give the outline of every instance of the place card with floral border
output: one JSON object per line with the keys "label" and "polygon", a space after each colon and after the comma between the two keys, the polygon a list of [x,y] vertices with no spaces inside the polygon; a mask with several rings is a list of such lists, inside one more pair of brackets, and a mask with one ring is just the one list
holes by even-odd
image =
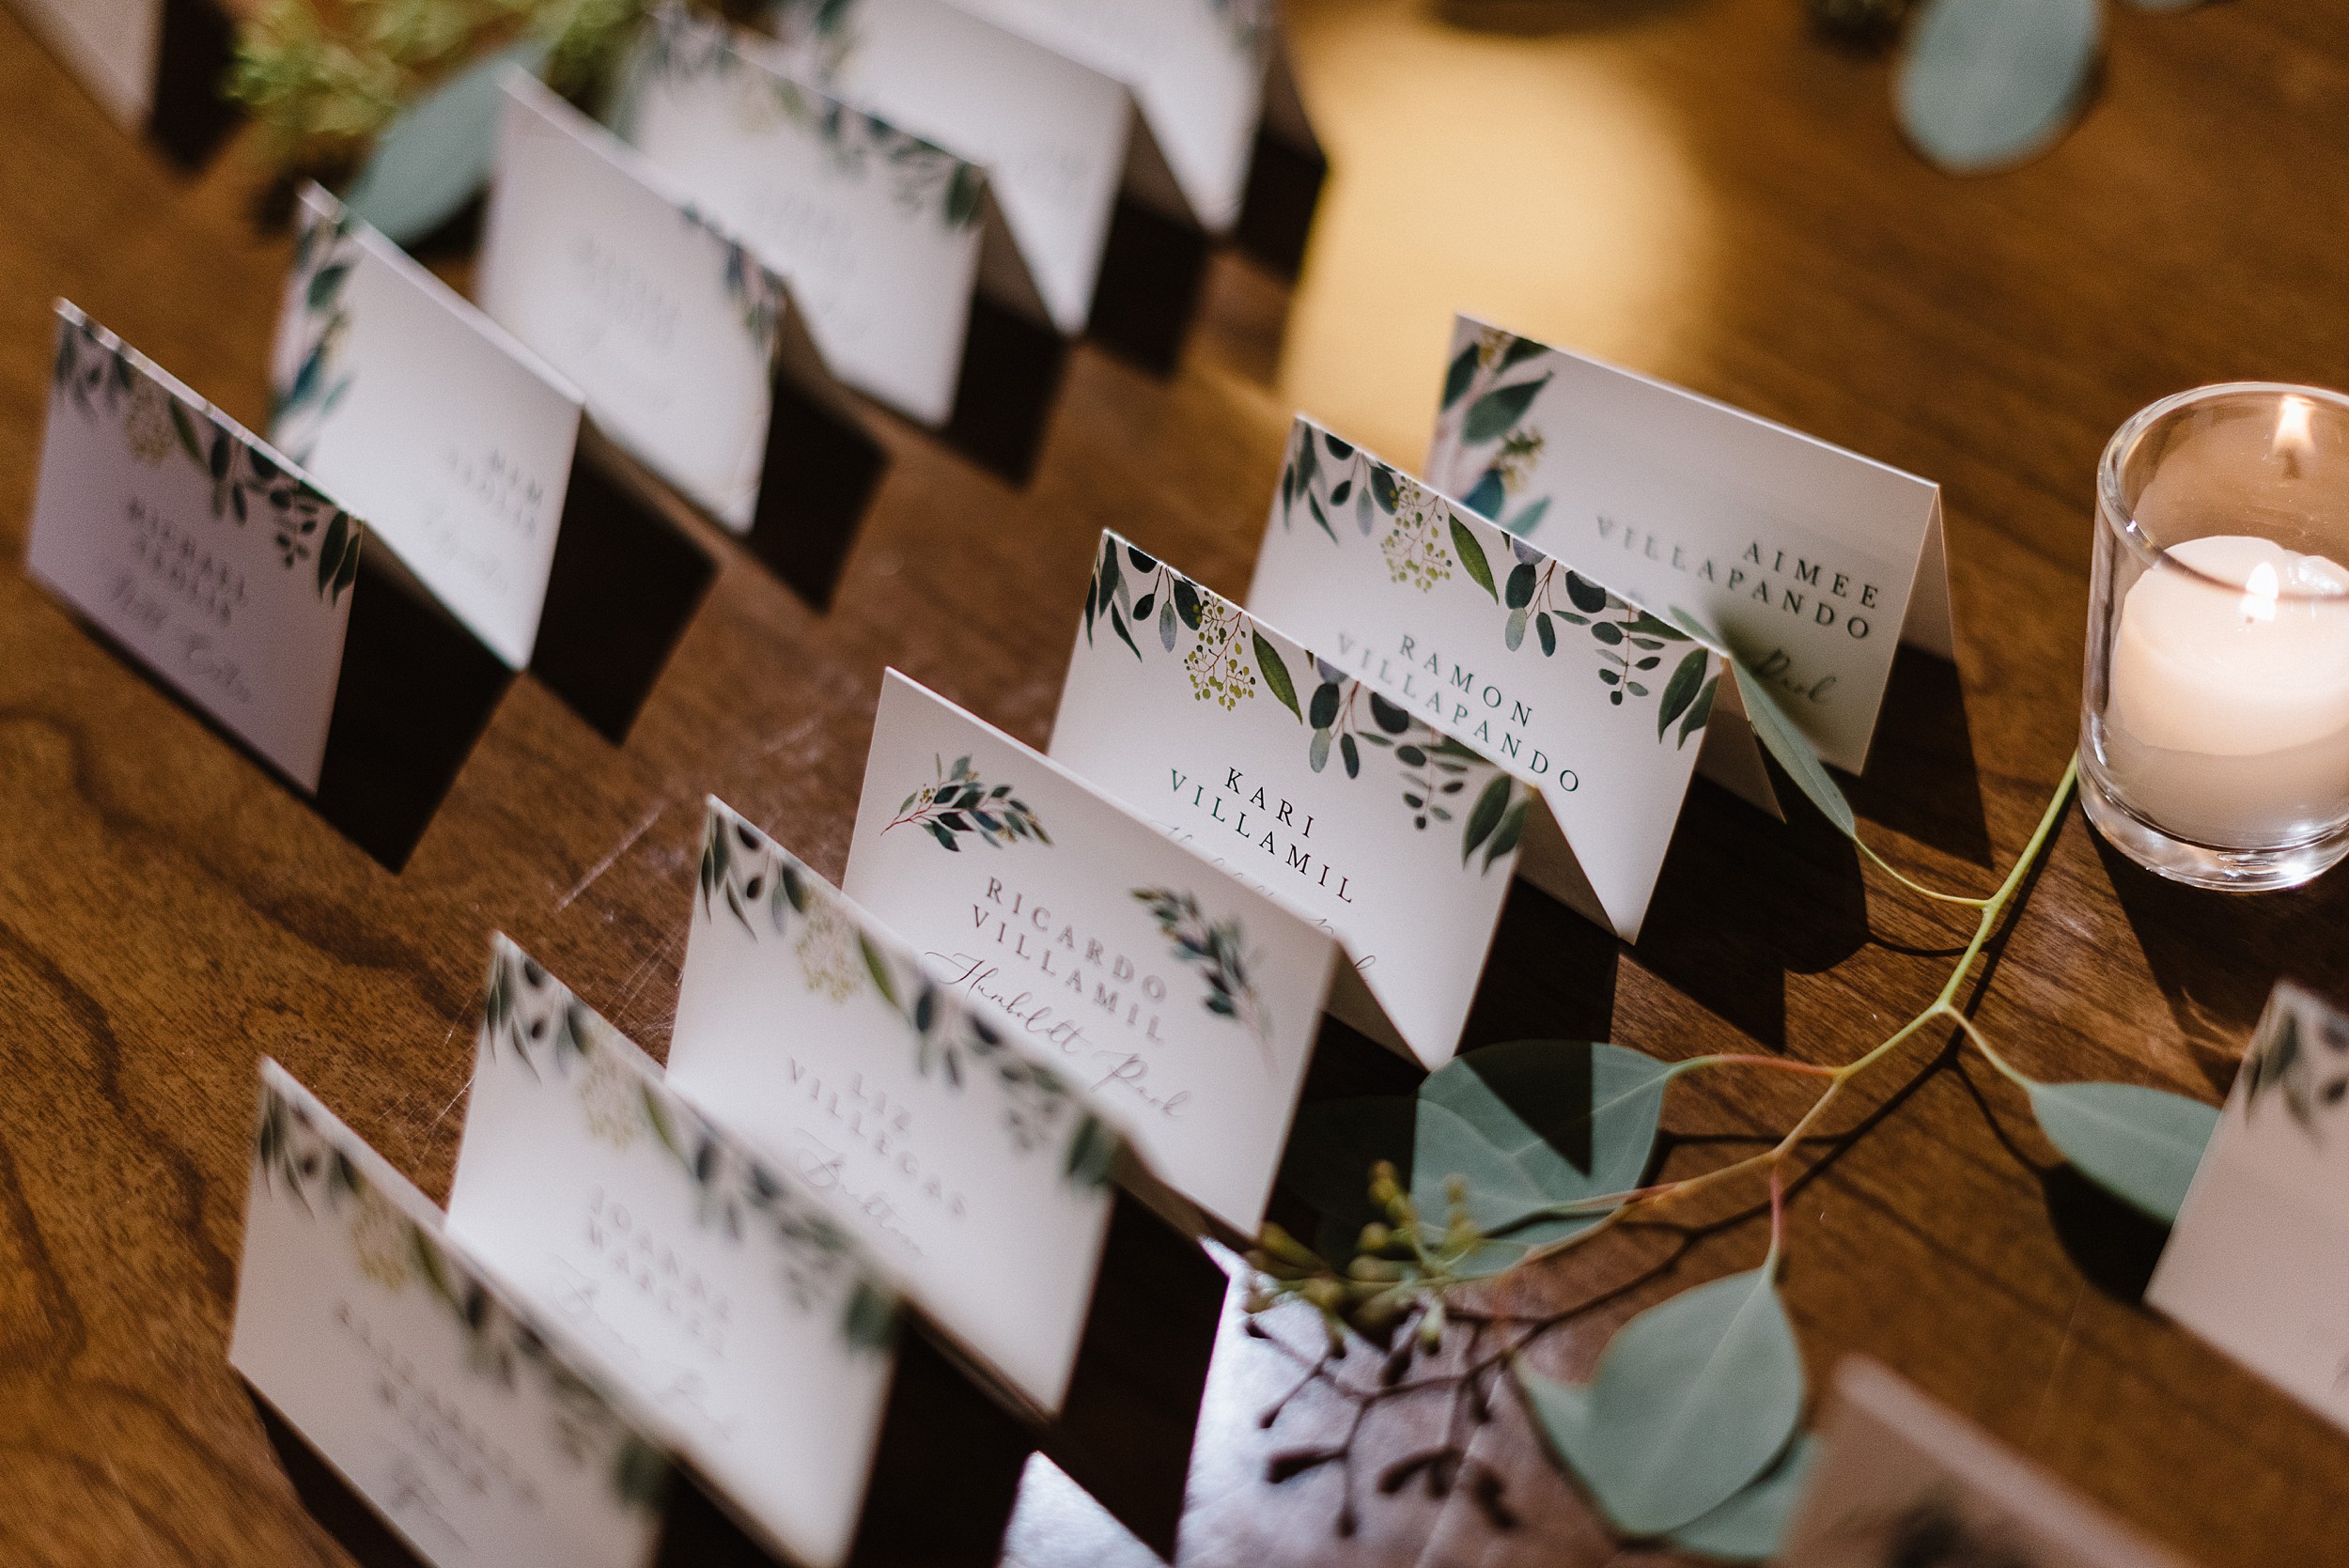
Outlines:
{"label": "place card with floral border", "polygon": [[801,1181],[764,1163],[664,1085],[660,1067],[503,936],[495,940],[468,1108],[449,1204],[449,1230],[491,1270],[591,1355],[756,1533],[808,1568],[832,1568],[849,1557],[890,1393],[896,1296],[827,1207]]}
{"label": "place card with floral border", "polygon": [[[1629,941],[1637,939],[1713,714],[1738,711],[1735,679],[1722,687],[1723,660],[1695,630],[1652,613],[1301,416],[1297,420],[1247,600],[1250,610],[1306,639],[1338,670],[1373,678],[1408,710],[1425,716],[1532,787],[1547,809],[1530,815],[1517,873]],[[1143,636],[1163,633],[1169,602]]]}
{"label": "place card with floral border", "polygon": [[[1463,318],[1457,319],[1425,472],[1428,483],[1566,564],[1675,621],[1690,616],[1723,638],[1828,763],[1856,774],[1864,767],[1898,642],[1945,659],[1954,657],[1938,486],[1711,399]],[[1717,752],[1703,760],[1708,775],[1776,810],[1737,758]]]}
{"label": "place card with floral border", "polygon": [[892,670],[885,674],[844,882],[845,893],[912,945],[953,989],[1003,1011],[1020,1036],[1115,1118],[1143,1159],[1167,1186],[1242,1236],[1260,1225],[1333,970],[1334,943],[1314,924],[1226,874],[1084,780]]}
{"label": "place card with floral border", "polygon": [[439,1211],[274,1062],[264,1058],[229,1362],[303,1440],[433,1568],[630,1568],[650,1562],[671,1484],[668,1460],[592,1365],[560,1342],[446,1236]]}
{"label": "place card with floral border", "polygon": [[770,20],[780,40],[754,51],[793,74],[983,165],[1056,326],[1066,336],[1087,334],[1157,370],[1172,370],[1193,314],[1208,253],[1208,238],[1126,84],[945,0],[779,0]]}
{"label": "place card with floral border", "polygon": [[[583,392],[589,422],[581,441],[596,462],[574,470],[575,491],[594,474],[605,475],[603,510],[623,514],[629,493],[716,520],[812,602],[827,604],[855,529],[886,466],[886,456],[817,352],[792,291],[739,240],[705,217],[663,173],[523,71],[507,73],[475,292],[486,314]],[[627,625],[624,598],[606,624]]]}
{"label": "place card with floral border", "polygon": [[[1907,1568],[1927,1563],[2005,1568],[2188,1568],[2183,1560],[2108,1515],[1878,1363],[1856,1355],[1838,1362],[1820,1439],[1802,1439],[1787,1465],[1809,1472],[1785,1478],[1800,1493],[1772,1560],[1803,1568]],[[1723,1519],[1719,1543],[1688,1543],[1702,1551],[1717,1544],[1725,1557],[1744,1559],[1740,1530],[1761,1521]]]}
{"label": "place card with floral border", "polygon": [[1138,0],[1108,6],[1094,0],[961,0],[969,8],[1130,85],[1191,207],[1213,234],[1230,234],[1269,266],[1295,274],[1328,166],[1298,93],[1273,0]]}
{"label": "place card with floral border", "polygon": [[844,382],[931,428],[1016,480],[1028,474],[1060,376],[1066,347],[982,166],[776,69],[771,50],[719,20],[673,2],[656,9],[626,66],[610,121],[624,138],[787,278],[823,357]]}
{"label": "place card with floral border", "polygon": [[230,12],[213,0],[10,0],[10,8],[78,79],[107,116],[127,131],[145,137],[185,171],[200,167],[237,123],[237,110],[218,87],[232,63],[235,25]]}
{"label": "place card with floral border", "polygon": [[1111,1210],[1111,1183],[1122,1139],[1065,1075],[996,1012],[928,973],[919,954],[747,821],[715,800],[708,801],[694,909],[669,1054],[669,1081],[824,1198],[931,1319],[1010,1388],[1024,1408],[1048,1418],[1061,1408],[1077,1357]]}
{"label": "place card with floral border", "polygon": [[2272,992],[2146,1292],[2146,1301],[2346,1432],[2349,1427],[2349,1209],[2341,1197],[2349,1177],[2349,1017],[2304,988],[2283,981]]}
{"label": "place card with floral border", "polygon": [[310,799],[322,816],[394,871],[403,865],[512,675],[492,649],[449,613],[389,547],[364,548],[367,527],[294,464],[62,300],[47,420],[26,568],[108,638]]}
{"label": "place card with floral border", "polygon": [[1359,1031],[1432,1068],[1455,1053],[1530,820],[1544,810],[1538,794],[1464,736],[1471,730],[1385,684],[1381,669],[1351,669],[1334,643],[1320,654],[1105,530],[1052,733],[1050,756],[1243,882],[1331,932],[1346,952],[1330,1010]]}

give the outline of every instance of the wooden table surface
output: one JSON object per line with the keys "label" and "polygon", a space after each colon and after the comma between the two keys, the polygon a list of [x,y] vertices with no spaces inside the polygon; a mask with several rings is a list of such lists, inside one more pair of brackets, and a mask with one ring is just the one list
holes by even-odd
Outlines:
{"label": "wooden table surface", "polygon": [[[247,221],[251,171],[234,156],[189,184],[117,132],[10,18],[0,15],[0,1560],[12,1563],[339,1563],[342,1550],[302,1512],[226,1358],[257,1054],[273,1053],[435,1194],[452,1166],[488,933],[509,930],[652,1050],[665,1049],[703,793],[718,792],[830,873],[841,869],[880,670],[891,662],[1034,742],[1045,737],[1098,528],[1109,523],[1229,593],[1242,589],[1293,404],[1408,463],[1418,456],[1455,306],[1631,364],[1939,480],[1947,489],[1960,661],[1905,660],[1875,764],[1854,789],[1872,843],[1938,881],[1985,889],[2024,840],[2074,744],[2093,459],[2130,411],[2172,389],[2246,376],[2348,385],[2349,3],[2244,0],[2165,17],[2114,5],[2101,101],[2051,157],[2000,178],[1955,182],[1912,157],[1890,123],[1886,68],[1810,37],[1792,0],[1593,0],[1514,9],[1551,30],[1516,37],[1444,26],[1423,0],[1294,5],[1301,75],[1338,168],[1299,289],[1221,259],[1184,368],[1167,382],[1081,348],[1031,486],[1015,491],[906,427],[882,421],[896,460],[826,615],[733,553],[625,749],[610,748],[529,679],[516,684],[404,875],[389,876],[69,618],[20,571],[44,404],[51,297],[65,293],[243,420],[262,415],[264,351],[289,246]],[[2207,1568],[2342,1560],[2349,1440],[2136,1302],[2154,1236],[2080,1194],[2008,1085],[1934,1041],[1854,1097],[1792,1205],[1785,1286],[1815,1389],[1840,1355],[1865,1350]],[[1641,943],[1624,947],[1522,888],[1510,904],[1470,1038],[1608,1037],[1667,1056],[1748,1048],[1847,1061],[1933,995],[1957,927],[1859,863],[1813,816],[1781,827],[1701,784],[1685,817]],[[2235,902],[2159,884],[2102,847],[2074,810],[1998,955],[1979,1017],[2034,1073],[2135,1079],[2217,1098],[2275,976],[2349,989],[2349,874],[2298,894]],[[1505,1483],[1506,1531],[1467,1493],[1378,1495],[1377,1468],[1441,1436],[1444,1399],[1393,1402],[1368,1418],[1353,1470],[1357,1531],[1338,1535],[1342,1466],[1269,1485],[1267,1456],[1343,1437],[1349,1405],[1311,1389],[1267,1432],[1255,1417],[1294,1375],[1282,1347],[1230,1332],[1218,1352],[1190,1480],[1185,1563],[1657,1561],[1610,1543],[1504,1398],[1470,1441]],[[1637,1306],[1761,1258],[1767,1225],[1749,1190],[1672,1225],[1629,1229],[1511,1286],[1529,1312],[1598,1302],[1541,1339],[1536,1363],[1578,1374]],[[1750,1151],[1792,1119],[1801,1083],[1686,1084],[1666,1114],[1674,1173]],[[1099,1514],[1038,1473],[1010,1541],[1026,1568],[1140,1560]],[[1275,1315],[1279,1341],[1311,1346],[1313,1324]]]}

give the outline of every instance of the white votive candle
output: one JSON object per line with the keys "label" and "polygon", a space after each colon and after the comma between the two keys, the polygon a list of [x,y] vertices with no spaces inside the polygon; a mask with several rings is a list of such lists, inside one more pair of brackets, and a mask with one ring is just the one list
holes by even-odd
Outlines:
{"label": "white votive candle", "polygon": [[2173,544],[2166,554],[2189,571],[2163,564],[2146,571],[2126,592],[2111,653],[2106,762],[2115,787],[2136,809],[2178,837],[2223,848],[2268,846],[2318,833],[2336,824],[2349,802],[2349,571],[2324,556],[2299,554],[2265,538],[2226,534]]}

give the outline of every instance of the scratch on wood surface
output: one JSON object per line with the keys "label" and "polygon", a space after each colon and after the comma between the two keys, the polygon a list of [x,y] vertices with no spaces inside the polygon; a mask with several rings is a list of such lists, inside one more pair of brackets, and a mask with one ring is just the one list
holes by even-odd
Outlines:
{"label": "scratch on wood surface", "polygon": [[2084,1289],[2076,1291],[2056,1356],[2050,1369],[2039,1405],[2023,1446],[2025,1452],[2035,1452],[2038,1434],[2054,1402],[2058,1384],[2074,1341],[2077,1318],[2085,1293]]}
{"label": "scratch on wood surface", "polygon": [[583,879],[555,904],[554,911],[558,913],[566,909],[646,834],[668,808],[667,801],[658,805],[617,845],[590,869]]}

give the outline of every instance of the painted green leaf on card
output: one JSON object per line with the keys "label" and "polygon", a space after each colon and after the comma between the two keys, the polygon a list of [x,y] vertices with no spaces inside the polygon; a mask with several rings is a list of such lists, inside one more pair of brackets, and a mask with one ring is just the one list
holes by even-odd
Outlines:
{"label": "painted green leaf on card", "polygon": [[1474,377],[1478,362],[1478,347],[1472,342],[1455,355],[1449,365],[1443,389],[1441,407],[1448,410],[1466,393]]}
{"label": "painted green leaf on card", "polygon": [[1580,1389],[1552,1382],[1521,1366],[1517,1371],[1548,1438],[1619,1529],[1633,1535],[1660,1535],[1694,1524],[1744,1490],[1783,1452],[1800,1416],[1805,1386],[1800,1353],[1767,1266],[1698,1285],[1633,1318],[1607,1344],[1591,1383]]}
{"label": "painted green leaf on card", "polygon": [[1490,596],[1498,601],[1499,597],[1489,563],[1479,542],[1471,530],[1456,517],[1450,519],[1450,534],[1454,548],[1469,576]]}
{"label": "painted green leaf on card", "polygon": [[1953,173],[1984,173],[2010,166],[2043,152],[2058,140],[2089,97],[2100,46],[2101,10],[2097,0],[1928,0],[1909,33],[1909,46],[1895,81],[1895,102],[1903,131],[1929,161]]}
{"label": "painted green leaf on card", "polygon": [[2142,1086],[2112,1082],[2032,1083],[2029,1088],[2034,1115],[2050,1140],[2079,1172],[2152,1218],[2173,1223],[2220,1114],[2218,1108],[2177,1094]]}
{"label": "painted green leaf on card", "polygon": [[1252,629],[1252,648],[1259,672],[1267,686],[1278,700],[1301,721],[1304,717],[1287,667],[1278,650],[1259,632]]}
{"label": "painted green leaf on card", "polygon": [[543,68],[551,47],[543,39],[528,38],[483,57],[416,101],[383,131],[371,156],[343,199],[350,211],[400,245],[412,244],[440,227],[487,184],[494,163],[496,127],[504,100],[502,82],[509,66],[536,73]]}
{"label": "painted green leaf on card", "polygon": [[1719,1560],[1735,1561],[1764,1561],[1777,1557],[1795,1507],[1800,1499],[1816,1456],[1817,1441],[1806,1434],[1797,1436],[1785,1453],[1761,1477],[1708,1514],[1669,1533],[1667,1539],[1676,1546]]}
{"label": "painted green leaf on card", "polygon": [[[1707,652],[1700,647],[1685,655],[1665,685],[1658,707],[1657,735],[1660,739],[1672,724],[1690,709],[1705,683]],[[1684,730],[1681,739],[1686,740],[1688,731]]]}
{"label": "painted green leaf on card", "polygon": [[1533,400],[1546,386],[1549,378],[1546,375],[1537,380],[1498,388],[1480,397],[1470,409],[1462,427],[1462,439],[1470,444],[1492,441],[1505,434],[1522,418]]}
{"label": "painted green leaf on card", "polygon": [[1741,661],[1734,666],[1738,691],[1755,736],[1802,792],[1846,836],[1856,833],[1856,817],[1845,797],[1827,771],[1808,738],[1799,732],[1766,689],[1766,682],[1748,671]]}

